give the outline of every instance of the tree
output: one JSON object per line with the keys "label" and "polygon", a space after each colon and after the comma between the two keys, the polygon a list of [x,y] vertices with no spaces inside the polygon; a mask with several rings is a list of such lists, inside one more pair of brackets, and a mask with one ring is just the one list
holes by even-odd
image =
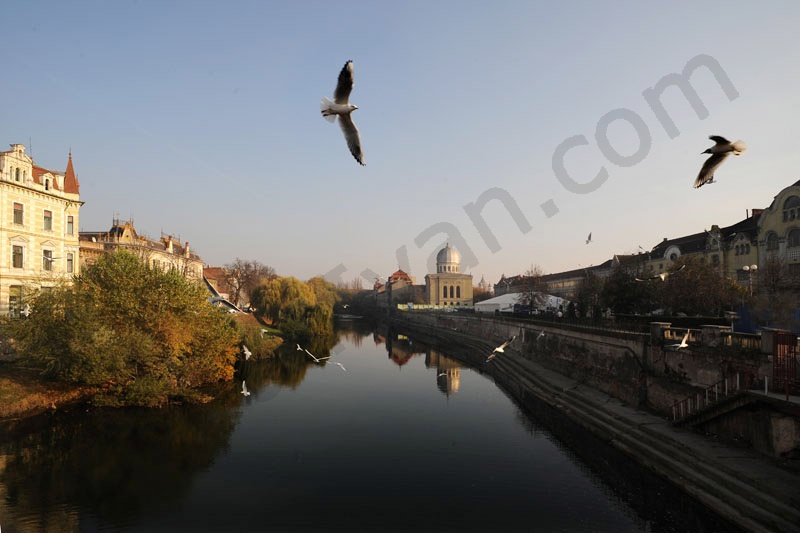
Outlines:
{"label": "tree", "polygon": [[180,273],[152,268],[130,252],[119,250],[105,255],[75,278],[73,286],[63,286],[34,296],[30,318],[11,322],[11,334],[18,343],[20,353],[33,364],[41,366],[52,376],[72,382],[107,387],[114,403],[145,405],[161,405],[172,395],[191,395],[191,389],[212,382],[232,379],[238,336],[237,329],[228,316],[208,304],[206,291],[202,286],[183,277]]}
{"label": "tree", "polygon": [[658,307],[660,299],[661,280],[636,281],[636,276],[627,269],[620,266],[616,266],[605,281],[600,296],[601,305],[611,308],[616,314],[646,314]]}
{"label": "tree", "polygon": [[225,280],[230,289],[229,300],[236,305],[240,306],[251,302],[244,302],[243,299],[252,299],[251,292],[264,281],[268,281],[276,277],[274,269],[257,261],[253,260],[248,261],[237,258],[234,262],[225,265],[225,269],[226,275]]}
{"label": "tree", "polygon": [[721,316],[725,310],[729,310],[741,297],[740,288],[731,280],[718,274],[714,266],[702,263],[692,258],[675,262],[668,271],[668,276],[663,283],[663,303],[665,308],[672,313],[681,312],[691,316],[699,315],[704,316]]}
{"label": "tree", "polygon": [[755,274],[751,274],[748,284],[747,293],[753,291],[755,295],[752,299],[756,316],[763,323],[768,325],[792,329],[797,327],[800,320],[798,313],[800,306],[800,271],[787,264],[786,261],[776,256],[769,257]]}
{"label": "tree", "polygon": [[524,296],[525,301],[527,301],[532,308],[539,308],[543,306],[546,301],[545,288],[542,278],[542,273],[541,268],[537,265],[531,265],[531,267],[526,271],[522,277],[520,286],[521,292]]}

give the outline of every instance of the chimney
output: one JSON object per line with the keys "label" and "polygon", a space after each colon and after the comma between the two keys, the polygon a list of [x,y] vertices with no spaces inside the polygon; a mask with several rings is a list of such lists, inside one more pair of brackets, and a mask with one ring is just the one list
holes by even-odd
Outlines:
{"label": "chimney", "polygon": [[188,240],[185,244],[184,249],[184,256],[187,258],[191,257],[190,256],[190,246]]}

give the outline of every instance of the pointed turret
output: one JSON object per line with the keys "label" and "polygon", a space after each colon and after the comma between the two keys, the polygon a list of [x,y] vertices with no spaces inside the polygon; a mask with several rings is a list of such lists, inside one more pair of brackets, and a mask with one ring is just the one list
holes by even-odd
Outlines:
{"label": "pointed turret", "polygon": [[68,164],[66,170],[64,180],[64,193],[79,194],[79,183],[77,178],[74,172],[72,160],[71,152],[70,150],[69,155]]}

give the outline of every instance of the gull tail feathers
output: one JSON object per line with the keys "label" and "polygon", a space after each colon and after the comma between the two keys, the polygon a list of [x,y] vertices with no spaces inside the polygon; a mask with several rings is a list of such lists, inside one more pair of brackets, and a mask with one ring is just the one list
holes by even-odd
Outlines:
{"label": "gull tail feathers", "polygon": [[747,147],[744,141],[740,140],[737,140],[737,141],[731,144],[732,149],[734,155],[738,156],[739,155],[743,152],[747,150]]}
{"label": "gull tail feathers", "polygon": [[321,100],[320,105],[322,116],[328,121],[332,123],[336,121],[336,115],[330,112],[334,103],[327,97],[323,97]]}

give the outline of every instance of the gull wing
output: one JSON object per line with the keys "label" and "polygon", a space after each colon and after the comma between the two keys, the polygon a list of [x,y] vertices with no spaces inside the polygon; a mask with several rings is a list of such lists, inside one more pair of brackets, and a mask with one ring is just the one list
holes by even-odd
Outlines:
{"label": "gull wing", "polygon": [[728,156],[730,152],[712,154],[706,161],[700,171],[694,183],[694,188],[698,188],[713,179],[715,170],[717,169]]}
{"label": "gull wing", "polygon": [[334,101],[338,104],[347,104],[354,84],[353,75],[353,62],[349,59],[345,64],[340,72],[337,85],[334,94]]}
{"label": "gull wing", "polygon": [[709,139],[714,141],[717,144],[731,144],[728,140],[721,136],[715,136],[711,135],[713,136],[709,136]]}
{"label": "gull wing", "polygon": [[359,132],[349,114],[344,115],[339,115],[339,123],[345,137],[348,146],[351,153],[359,164],[365,166]]}

